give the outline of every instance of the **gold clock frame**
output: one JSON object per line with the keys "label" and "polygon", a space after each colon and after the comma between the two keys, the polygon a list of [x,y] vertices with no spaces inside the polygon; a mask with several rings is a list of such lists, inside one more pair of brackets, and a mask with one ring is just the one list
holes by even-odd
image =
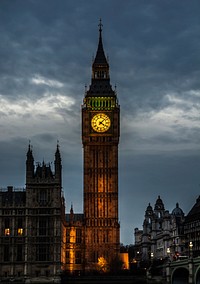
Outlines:
{"label": "gold clock frame", "polygon": [[110,118],[107,114],[103,113],[98,113],[96,114],[92,117],[91,122],[92,129],[96,132],[100,133],[104,133],[108,131],[111,125],[111,121]]}

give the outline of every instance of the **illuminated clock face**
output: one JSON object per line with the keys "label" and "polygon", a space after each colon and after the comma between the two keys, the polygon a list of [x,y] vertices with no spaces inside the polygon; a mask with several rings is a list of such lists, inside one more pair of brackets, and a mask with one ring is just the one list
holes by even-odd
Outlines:
{"label": "illuminated clock face", "polygon": [[102,113],[97,113],[99,114],[94,115],[91,121],[91,125],[92,127],[95,131],[100,133],[105,132],[110,128],[111,123],[110,119],[106,114]]}

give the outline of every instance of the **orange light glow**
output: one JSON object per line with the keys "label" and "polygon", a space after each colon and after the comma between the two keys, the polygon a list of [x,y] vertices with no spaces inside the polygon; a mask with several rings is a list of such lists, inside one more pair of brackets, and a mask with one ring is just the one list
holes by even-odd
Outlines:
{"label": "orange light glow", "polygon": [[22,228],[18,228],[18,235],[22,235],[23,233],[23,229]]}
{"label": "orange light glow", "polygon": [[108,264],[105,258],[103,257],[99,257],[98,260],[98,265],[100,270],[104,272],[107,272],[108,268]]}
{"label": "orange light glow", "polygon": [[120,253],[120,257],[123,263],[123,269],[129,269],[129,260],[128,253]]}
{"label": "orange light glow", "polygon": [[5,230],[5,235],[8,236],[10,235],[10,230],[11,229],[7,228]]}
{"label": "orange light glow", "polygon": [[76,232],[75,228],[72,227],[70,230],[70,247],[69,254],[70,264],[69,269],[71,273],[74,271],[75,263],[75,252],[74,245],[76,241]]}

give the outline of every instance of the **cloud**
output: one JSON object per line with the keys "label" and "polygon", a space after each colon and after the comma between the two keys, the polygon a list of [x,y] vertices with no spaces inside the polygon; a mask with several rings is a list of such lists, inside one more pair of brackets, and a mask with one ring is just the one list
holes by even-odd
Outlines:
{"label": "cloud", "polygon": [[4,129],[4,135],[1,136],[1,140],[11,139],[16,136],[21,137],[31,137],[35,133],[39,133],[47,130],[51,132],[55,133],[57,124],[62,124],[66,120],[72,119],[70,115],[68,115],[75,102],[74,98],[65,96],[60,93],[45,93],[42,98],[32,99],[26,99],[23,97],[17,100],[12,100],[3,96],[0,96],[1,111],[0,112],[0,128]]}
{"label": "cloud", "polygon": [[34,84],[38,85],[42,84],[46,85],[50,87],[60,88],[63,87],[64,84],[60,82],[55,80],[51,80],[43,77],[39,75],[37,75],[31,79],[31,82]]}
{"label": "cloud", "polygon": [[162,100],[159,105],[159,109],[150,108],[150,109],[142,108],[137,110],[137,113],[132,114],[130,113],[125,114],[122,119],[122,136],[125,135],[126,139],[123,140],[124,143],[122,147],[126,151],[129,149],[140,151],[176,151],[182,149],[199,149],[200,131],[200,123],[199,125],[200,117],[199,115],[200,111],[200,105],[199,100],[200,90],[192,90],[187,92],[179,93],[174,92],[165,94],[162,98]]}

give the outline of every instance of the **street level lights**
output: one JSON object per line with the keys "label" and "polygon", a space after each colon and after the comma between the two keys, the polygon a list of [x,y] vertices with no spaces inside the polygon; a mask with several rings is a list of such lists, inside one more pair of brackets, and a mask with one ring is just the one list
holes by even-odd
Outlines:
{"label": "street level lights", "polygon": [[153,260],[154,254],[155,253],[151,252],[151,263],[153,263]]}
{"label": "street level lights", "polygon": [[170,248],[168,246],[167,251],[167,256],[169,262],[170,260]]}
{"label": "street level lights", "polygon": [[189,255],[191,259],[193,256],[193,244],[191,240],[189,243]]}

